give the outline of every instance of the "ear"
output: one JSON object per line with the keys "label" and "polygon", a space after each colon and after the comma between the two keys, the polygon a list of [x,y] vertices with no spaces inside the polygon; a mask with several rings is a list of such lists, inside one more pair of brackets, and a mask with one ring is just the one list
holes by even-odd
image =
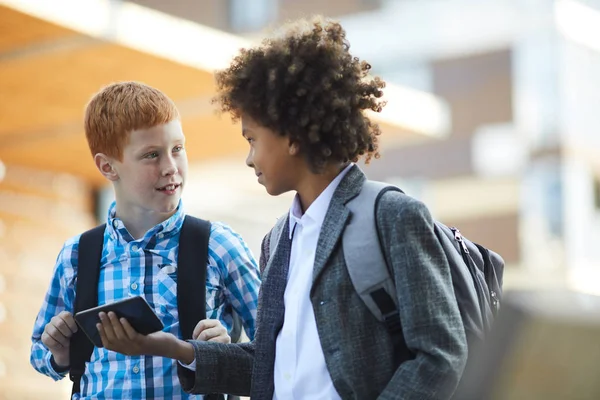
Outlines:
{"label": "ear", "polygon": [[109,157],[102,153],[99,153],[94,156],[94,160],[97,168],[104,177],[111,181],[117,181],[119,178],[118,173],[113,165],[114,161],[113,159]]}
{"label": "ear", "polygon": [[300,147],[298,143],[290,140],[288,146],[288,150],[290,155],[295,156],[300,154]]}

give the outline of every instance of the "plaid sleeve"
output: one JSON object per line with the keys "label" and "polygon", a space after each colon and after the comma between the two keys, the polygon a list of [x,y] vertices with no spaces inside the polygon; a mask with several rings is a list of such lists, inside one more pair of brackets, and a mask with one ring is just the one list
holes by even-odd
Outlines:
{"label": "plaid sleeve", "polygon": [[250,339],[254,338],[260,280],[256,261],[252,253],[238,233],[234,232],[228,225],[218,222],[213,222],[211,232],[209,247],[209,256],[212,257],[221,271],[223,277],[225,293],[228,301],[241,318],[247,335]]}
{"label": "plaid sleeve", "polygon": [[69,311],[73,311],[74,291],[74,267],[77,261],[77,247],[79,240],[79,235],[67,241],[61,250],[57,258],[49,288],[46,294],[41,308],[36,318],[31,339],[32,343],[30,362],[37,371],[50,377],[56,380],[62,379],[66,374],[66,372],[58,373],[52,368],[50,361],[51,353],[41,341],[41,337],[45,327],[54,316],[65,310]]}

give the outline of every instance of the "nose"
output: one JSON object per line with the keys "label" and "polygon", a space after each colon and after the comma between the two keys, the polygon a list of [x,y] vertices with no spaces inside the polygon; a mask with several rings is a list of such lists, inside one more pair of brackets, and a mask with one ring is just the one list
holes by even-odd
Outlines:
{"label": "nose", "polygon": [[250,149],[248,155],[246,159],[246,165],[251,168],[254,168],[253,157],[253,149]]}
{"label": "nose", "polygon": [[165,176],[170,176],[176,174],[178,171],[177,165],[174,158],[170,155],[167,155],[169,156],[163,158],[162,175]]}

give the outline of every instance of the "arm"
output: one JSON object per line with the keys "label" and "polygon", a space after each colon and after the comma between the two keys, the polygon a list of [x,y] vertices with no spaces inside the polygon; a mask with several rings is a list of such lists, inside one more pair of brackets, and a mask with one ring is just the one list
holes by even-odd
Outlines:
{"label": "arm", "polygon": [[[106,349],[130,356],[149,355],[170,358],[178,361],[178,372],[181,384],[184,390],[202,394],[213,393],[219,393],[244,394],[249,391],[249,380],[243,378],[251,376],[252,361],[245,363],[243,359],[234,360],[237,371],[227,367],[224,372],[219,372],[218,356],[211,358],[211,352],[215,347],[207,346],[200,359],[198,358],[199,350],[202,344],[216,345],[231,342],[226,330],[219,320],[203,320],[196,327],[192,336],[198,339],[190,342],[181,340],[171,333],[160,331],[146,335],[138,333],[125,318],[118,318],[114,312],[105,313],[99,312],[100,323],[96,325],[103,345]],[[182,365],[188,365],[196,360],[197,371],[193,371]],[[217,346],[217,350],[228,352],[233,351],[227,346],[221,347]],[[250,373],[245,372],[243,366],[250,367]],[[225,385],[233,390],[226,390],[220,385]],[[239,382],[228,378],[241,378]]]}
{"label": "arm", "polygon": [[179,375],[182,386],[188,393],[202,394],[213,393],[226,393],[241,396],[249,396],[251,388],[254,353],[254,342],[235,344],[224,344],[212,342],[190,341],[194,349],[196,364],[196,372],[190,371],[193,375]]}
{"label": "arm", "polygon": [[211,235],[209,249],[209,258],[211,263],[218,266],[222,277],[227,300],[242,320],[246,332],[251,341],[254,337],[256,328],[256,316],[260,281],[257,264],[251,252],[241,237],[226,225],[214,223]]}
{"label": "arm", "polygon": [[[49,288],[45,296],[44,301],[36,319],[31,339],[32,343],[30,358],[30,363],[37,371],[56,380],[62,379],[68,371],[69,356],[68,349],[69,344],[68,338],[77,327],[73,320],[71,313],[73,309],[74,294],[74,280],[75,274],[74,265],[76,265],[78,236],[66,242],[58,255]],[[61,335],[64,346],[59,344],[49,336],[57,337]],[[47,344],[55,349],[56,356],[54,357]]]}
{"label": "arm", "polygon": [[[215,337],[216,341],[204,341],[200,340],[184,341],[169,333],[161,331],[146,335],[138,334],[124,318],[118,319],[113,312],[99,314],[101,322],[97,327],[103,344],[106,349],[127,355],[150,355],[171,358],[178,361],[178,374],[182,388],[187,392],[196,394],[223,393],[248,396],[250,392],[252,374],[254,347],[253,342],[240,344],[225,344]],[[188,365],[195,360],[197,369],[193,371],[180,364]]]}
{"label": "arm", "polygon": [[381,199],[377,213],[378,224],[383,248],[388,249],[387,260],[395,280],[402,327],[407,347],[415,354],[415,358],[401,364],[380,398],[385,399],[401,398],[406,399],[449,399],[457,385],[463,371],[467,357],[467,344],[463,326],[453,288],[448,261],[434,233],[434,223],[428,210],[422,203],[396,192],[388,192]]}

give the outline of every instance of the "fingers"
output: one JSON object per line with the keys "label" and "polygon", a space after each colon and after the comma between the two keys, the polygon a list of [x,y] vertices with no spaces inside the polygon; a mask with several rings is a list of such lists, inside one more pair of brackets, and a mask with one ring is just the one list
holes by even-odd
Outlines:
{"label": "fingers", "polygon": [[41,339],[43,344],[49,349],[56,349],[65,348],[65,344],[63,344],[63,342],[56,340],[53,336],[48,333],[48,327],[42,334]]}
{"label": "fingers", "polygon": [[227,344],[230,344],[231,342],[231,337],[225,331],[225,333],[211,338],[207,341],[212,342]]}
{"label": "fingers", "polygon": [[216,327],[217,326],[222,326],[221,322],[219,320],[213,319],[204,319],[199,322],[196,326],[193,331],[192,338],[195,340],[200,340],[202,339],[198,339],[200,335],[204,330]]}
{"label": "fingers", "polygon": [[102,344],[105,348],[109,348],[110,347],[110,343],[107,338],[104,328],[104,325],[101,323],[97,323],[96,325],[99,335],[101,339]]}
{"label": "fingers", "polygon": [[71,313],[67,311],[63,311],[52,318],[45,328],[41,338],[43,344],[50,349],[54,349],[69,348],[71,336],[78,330],[77,325]]}
{"label": "fingers", "polygon": [[222,343],[230,343],[231,341],[226,329],[221,326],[204,330],[199,336],[197,340],[204,341],[212,341]]}
{"label": "fingers", "polygon": [[140,334],[133,328],[125,318],[121,318],[120,321],[122,325],[126,335],[130,340],[136,340]]}
{"label": "fingers", "polygon": [[59,335],[67,339],[69,339],[77,330],[75,322],[71,314],[67,312],[63,312],[56,316],[51,319],[49,324],[52,329],[48,329],[48,333],[52,336],[57,340],[63,342],[59,337]]}
{"label": "fingers", "polygon": [[57,317],[59,317],[67,326],[72,333],[73,333],[77,332],[78,328],[77,324],[73,316],[70,312],[66,311],[62,311],[64,312],[59,313]]}
{"label": "fingers", "polygon": [[109,343],[115,340],[116,339],[116,335],[114,331],[113,326],[106,313],[100,311],[99,316],[100,322],[97,326],[99,331],[102,330],[104,334],[105,337]]}
{"label": "fingers", "polygon": [[205,325],[207,320],[201,320],[195,327],[193,331],[192,338],[192,339],[197,340],[198,338],[198,337],[203,330],[206,329]]}
{"label": "fingers", "polygon": [[[68,347],[72,333],[67,336],[62,332],[67,328],[63,327],[61,331],[52,321],[46,327],[44,332],[48,338],[53,339],[48,342],[54,344],[55,341],[61,347]],[[56,343],[54,346],[56,347]]]}
{"label": "fingers", "polygon": [[210,341],[222,343],[230,343],[231,340],[226,329],[219,320],[203,320],[198,323],[194,331],[193,338],[197,340],[206,341]]}
{"label": "fingers", "polygon": [[97,324],[97,328],[104,346],[110,348],[115,347],[112,345],[126,345],[139,338],[140,335],[125,318],[118,318],[114,312],[109,312],[108,314],[101,312],[99,316],[101,322]]}
{"label": "fingers", "polygon": [[109,320],[112,326],[116,339],[120,341],[127,340],[128,340],[128,337],[125,331],[121,322],[121,320],[125,320],[123,317],[120,321],[119,319],[114,312],[109,312],[108,315]]}

